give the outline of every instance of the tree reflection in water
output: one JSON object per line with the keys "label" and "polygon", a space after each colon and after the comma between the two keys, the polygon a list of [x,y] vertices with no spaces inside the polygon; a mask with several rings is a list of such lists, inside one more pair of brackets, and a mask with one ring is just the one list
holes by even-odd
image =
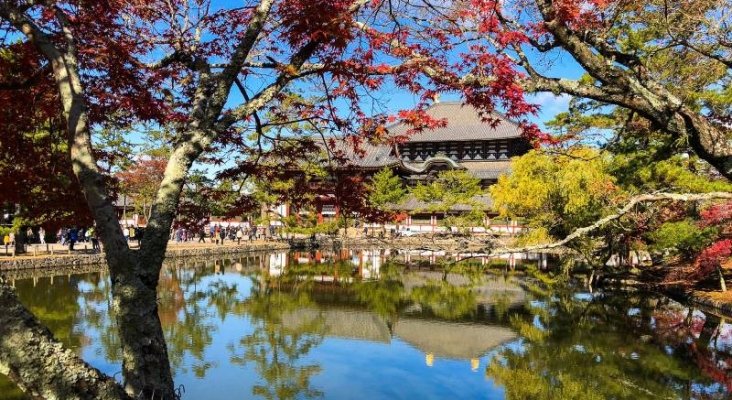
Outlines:
{"label": "tree reflection in water", "polygon": [[[189,356],[193,358],[191,369],[197,377],[204,378],[206,371],[214,365],[205,360],[205,350],[212,342],[217,326],[209,320],[209,306],[201,300],[225,295],[212,290],[203,293],[204,286],[200,282],[207,274],[205,265],[194,266],[185,269],[175,265],[167,265],[162,269],[159,283],[158,312],[167,344],[170,363],[175,373],[185,372],[184,359]],[[83,315],[84,329],[99,334],[98,340],[104,352],[104,358],[109,362],[121,364],[122,360],[121,349],[114,325],[116,323],[110,307],[111,298],[108,278],[101,274],[90,274],[80,294]]]}
{"label": "tree reflection in water", "polygon": [[[270,269],[266,263],[254,278],[252,293],[233,308],[233,312],[250,317],[254,331],[240,340],[237,346],[230,346],[232,364],[253,365],[262,381],[251,389],[254,395],[269,399],[313,398],[322,396],[323,392],[311,386],[311,379],[322,371],[321,366],[311,361],[303,361],[311,350],[321,344],[326,335],[349,336],[365,335],[372,338],[380,323],[368,319],[370,314],[383,319],[383,326],[388,327],[387,340],[393,333],[391,329],[399,321],[399,315],[408,311],[447,320],[471,318],[476,310],[476,294],[471,290],[473,279],[465,286],[455,286],[441,280],[426,279],[406,290],[404,282],[405,266],[397,263],[387,262],[380,266],[379,271],[369,279],[363,279],[362,268],[356,268],[350,261],[336,256],[331,262],[302,262],[308,258],[301,256],[299,263],[289,265],[280,272],[280,268]],[[370,325],[371,329],[367,326],[346,326],[353,323]],[[269,275],[272,270],[279,272],[275,275]]]}
{"label": "tree reflection in water", "polygon": [[[253,395],[269,399],[320,398],[324,393],[311,387],[311,378],[322,371],[318,364],[300,362],[302,358],[323,341],[325,325],[322,317],[315,316],[299,322],[294,329],[284,325],[282,319],[284,315],[313,305],[307,291],[297,289],[290,292],[283,291],[276,287],[271,289],[267,283],[263,286],[255,285],[252,294],[237,307],[237,313],[243,313],[250,316],[254,331],[240,340],[239,347],[230,346],[232,354],[231,363],[241,365],[253,364],[263,383],[254,385],[252,389]],[[297,275],[286,275],[285,277],[297,278]]]}
{"label": "tree reflection in water", "polygon": [[[530,316],[512,318],[512,324],[523,338],[519,346],[508,346],[497,354],[487,369],[487,376],[505,387],[507,399],[606,399],[675,398],[718,399],[727,398],[727,388],[719,382],[729,381],[731,364],[717,363],[720,354],[709,347],[708,342],[694,332],[694,319],[704,314],[697,314],[665,298],[648,294],[614,293],[578,294],[569,287],[554,287],[548,292],[537,287],[530,287],[534,300],[529,304]],[[711,364],[724,379],[697,368],[705,363]],[[701,353],[694,349],[704,348]]]}
{"label": "tree reflection in water", "polygon": [[[256,379],[250,394],[268,399],[328,397],[330,387],[317,378],[328,377],[333,360],[322,361],[316,348],[328,338],[339,337],[359,352],[366,341],[410,354],[417,351],[430,366],[435,359],[470,361],[471,370],[491,359],[485,372],[512,399],[696,398],[701,399],[726,398],[732,387],[732,327],[719,318],[684,307],[664,297],[638,293],[579,293],[571,287],[520,278],[500,267],[487,274],[485,265],[474,260],[450,264],[447,271],[443,262],[416,265],[382,257],[385,253],[352,251],[332,254],[261,255],[242,261],[211,261],[165,266],[160,277],[159,314],[176,378],[194,385],[206,385],[202,379],[231,364],[243,368],[234,372]],[[102,273],[50,278],[16,281],[21,300],[68,345],[76,349],[89,348],[113,368],[121,363],[120,347],[110,310],[109,279]],[[0,377],[0,399],[23,398],[4,377]],[[232,323],[239,334],[230,339],[221,327]],[[213,344],[220,337],[227,341]],[[434,368],[447,364],[439,361]]]}
{"label": "tree reflection in water", "polygon": [[401,269],[392,263],[386,263],[381,269],[379,278],[374,280],[358,281],[352,285],[357,301],[387,321],[390,327],[396,318],[399,312],[408,304],[406,300],[406,291],[402,280]]}

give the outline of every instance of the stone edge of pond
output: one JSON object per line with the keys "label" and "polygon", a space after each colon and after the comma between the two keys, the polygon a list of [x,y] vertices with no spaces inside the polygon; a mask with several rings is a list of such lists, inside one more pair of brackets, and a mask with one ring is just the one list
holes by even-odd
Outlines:
{"label": "stone edge of pond", "polygon": [[[41,269],[75,265],[85,265],[102,264],[105,262],[103,254],[81,254],[77,255],[53,256],[0,260],[0,272],[5,271],[9,271],[31,269]],[[285,250],[289,249],[288,243],[272,242],[269,243],[259,244],[236,247],[214,247],[187,249],[168,249],[166,252],[166,258],[190,257],[203,257],[215,255],[222,255],[243,253],[259,251]]]}
{"label": "stone edge of pond", "polygon": [[692,305],[700,306],[720,315],[728,317],[732,317],[732,302],[727,302],[713,299],[703,292],[695,292],[683,294],[687,301]]}
{"label": "stone edge of pond", "polygon": [[707,311],[725,317],[732,317],[732,302],[716,300],[709,297],[708,293],[701,291],[693,291],[683,290],[679,288],[664,288],[659,286],[657,282],[644,282],[639,280],[615,277],[609,278],[604,276],[601,286],[613,290],[638,291],[636,290],[661,293],[675,300],[690,306],[698,307],[703,311]]}
{"label": "stone edge of pond", "polygon": [[369,237],[370,238],[348,238],[344,240],[343,238],[322,238],[318,240],[318,245],[322,247],[328,248],[334,245],[351,248],[360,248],[377,246],[401,249],[419,249],[439,251],[469,251],[480,252],[492,246],[492,244],[503,244],[503,242],[494,240],[492,243],[488,240],[482,241],[472,241],[457,237],[451,237],[431,238],[427,236],[413,236],[415,237],[385,238],[385,239]]}

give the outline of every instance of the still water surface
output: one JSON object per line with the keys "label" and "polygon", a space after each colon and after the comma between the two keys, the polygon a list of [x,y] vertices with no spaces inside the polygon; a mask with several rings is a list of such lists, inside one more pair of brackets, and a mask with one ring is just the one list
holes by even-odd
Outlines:
{"label": "still water surface", "polygon": [[[184,399],[264,398],[269,399],[380,399],[384,398],[419,399],[643,399],[647,398],[716,399],[728,398],[732,385],[732,327],[719,317],[689,308],[662,296],[633,293],[590,293],[564,286],[548,290],[535,279],[527,279],[520,264],[516,270],[496,261],[473,259],[444,272],[439,257],[389,250],[353,251],[334,253],[264,253],[233,259],[177,262],[164,266],[160,284],[160,315],[177,384],[182,387]],[[114,319],[109,313],[110,283],[105,271],[80,274],[20,278],[13,281],[22,301],[68,346],[105,373],[119,377],[121,359]],[[0,399],[24,399],[23,395],[4,377],[0,375]]]}

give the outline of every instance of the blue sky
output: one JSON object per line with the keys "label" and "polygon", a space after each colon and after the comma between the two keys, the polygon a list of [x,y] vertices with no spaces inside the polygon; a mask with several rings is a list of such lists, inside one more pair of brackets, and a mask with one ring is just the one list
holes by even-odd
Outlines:
{"label": "blue sky", "polygon": [[[549,76],[575,79],[580,77],[584,71],[566,54],[557,51],[544,55],[540,55],[535,52],[527,51],[528,55],[539,71]],[[528,94],[529,101],[539,105],[538,115],[528,118],[543,128],[545,122],[552,119],[556,114],[567,110],[570,99],[567,95],[555,95],[551,93]],[[386,112],[395,113],[400,110],[411,108],[417,103],[418,99],[414,94],[409,93],[390,84],[386,85],[375,93],[386,106]],[[223,0],[214,2],[214,8],[235,7],[241,6],[241,0]],[[229,106],[233,107],[243,103],[243,96],[233,87],[229,101]],[[460,101],[459,95],[453,93],[441,94],[441,101]],[[259,81],[250,78],[246,83],[255,89],[259,86],[265,85],[269,81],[265,80]],[[306,84],[295,84],[292,88],[302,90],[306,96],[308,93]],[[364,100],[364,111],[368,113],[369,107],[366,100]],[[131,139],[139,141],[141,136],[133,134]]]}
{"label": "blue sky", "polygon": [[[555,50],[546,54],[540,54],[530,49],[525,49],[536,70],[548,76],[562,78],[578,79],[583,75],[584,71],[568,54],[561,51]],[[536,123],[541,129],[545,129],[545,122],[551,120],[559,113],[567,110],[571,97],[567,95],[555,95],[550,92],[527,95],[529,101],[539,106],[539,111],[537,115],[527,118],[532,122]],[[418,96],[387,83],[384,87],[375,92],[385,106],[388,113],[395,113],[400,110],[412,108],[419,100]],[[243,99],[240,93],[235,88],[231,94],[229,105],[234,106],[242,104]],[[440,101],[460,101],[459,95],[454,93],[441,94]],[[304,96],[308,94],[305,84],[294,84],[292,88],[301,90]],[[368,100],[364,99],[363,108],[364,112],[369,113]],[[252,84],[256,87],[259,83],[250,80],[248,84]],[[225,165],[230,165],[234,163],[233,159],[228,161]],[[229,4],[238,4],[232,0],[227,0]]]}
{"label": "blue sky", "polygon": [[[585,71],[565,52],[555,50],[543,55],[526,47],[525,51],[535,69],[548,76],[562,78],[579,79]],[[567,110],[570,99],[567,95],[556,96],[550,93],[540,93],[527,96],[530,101],[541,106],[538,115],[530,117],[531,121],[536,123],[544,129],[544,122],[552,119],[556,114]],[[375,92],[386,105],[388,110],[395,113],[401,109],[407,109],[413,107],[419,99],[414,95],[387,83],[383,88]],[[237,90],[232,90],[229,104],[233,106],[243,103],[243,98]],[[442,101],[460,101],[459,95],[448,93],[440,95]],[[224,0],[216,3],[231,6],[240,5],[240,1],[232,0]],[[293,88],[305,87],[301,84],[294,84]],[[368,112],[368,106],[364,103],[364,111]],[[389,60],[378,60],[389,64]],[[458,62],[457,56],[451,61]],[[466,51],[465,46],[460,51]]]}

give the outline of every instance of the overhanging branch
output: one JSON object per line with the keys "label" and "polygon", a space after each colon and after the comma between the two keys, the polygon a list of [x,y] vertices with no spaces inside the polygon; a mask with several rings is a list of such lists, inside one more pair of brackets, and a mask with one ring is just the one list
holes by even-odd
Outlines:
{"label": "overhanging branch", "polygon": [[577,229],[563,239],[552,243],[513,248],[503,248],[492,250],[489,255],[496,255],[512,253],[522,253],[552,249],[564,246],[574,240],[590,233],[620,218],[630,212],[636,205],[649,202],[668,201],[694,202],[725,199],[732,200],[732,193],[728,192],[711,192],[709,193],[696,194],[690,193],[685,194],[671,193],[659,193],[639,195],[631,198],[625,206],[621,208],[615,213],[600,219],[591,225]]}

